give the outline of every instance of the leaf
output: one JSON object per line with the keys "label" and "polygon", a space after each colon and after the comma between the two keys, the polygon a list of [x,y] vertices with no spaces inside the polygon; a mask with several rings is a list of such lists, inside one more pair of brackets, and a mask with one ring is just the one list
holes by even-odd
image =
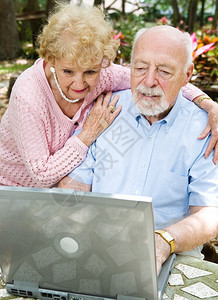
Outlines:
{"label": "leaf", "polygon": [[193,32],[191,36],[190,35],[192,42],[192,51],[193,51],[197,48],[198,42],[197,41],[197,37],[195,32]]}
{"label": "leaf", "polygon": [[194,58],[192,59],[194,59],[200,55],[213,49],[215,49],[215,47],[211,47],[215,44],[214,43],[210,43],[210,44],[204,46],[200,48],[194,53]]}
{"label": "leaf", "polygon": [[113,39],[117,40],[118,39],[122,36],[122,32],[119,32],[119,33],[113,36]]}

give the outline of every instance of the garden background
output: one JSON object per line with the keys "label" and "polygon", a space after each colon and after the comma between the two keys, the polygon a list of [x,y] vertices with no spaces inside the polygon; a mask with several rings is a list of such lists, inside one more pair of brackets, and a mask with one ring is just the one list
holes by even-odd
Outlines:
{"label": "garden background", "polygon": [[[217,34],[218,4],[218,0],[125,0],[61,0],[67,2],[71,2],[78,5],[84,4],[101,6],[107,17],[112,22],[114,29],[114,38],[120,40],[121,44],[115,62],[129,67],[132,42],[135,34],[140,28],[153,26],[159,24],[166,24],[174,26],[190,33],[193,41],[193,56],[195,67],[192,79],[192,83],[199,87],[210,95],[214,101],[218,101],[218,72],[217,68],[218,58],[218,39]],[[55,4],[55,0],[0,0],[0,119],[8,104],[11,86],[18,75],[25,69],[31,65],[37,57],[35,50],[35,42],[38,33],[45,22],[49,12]]]}

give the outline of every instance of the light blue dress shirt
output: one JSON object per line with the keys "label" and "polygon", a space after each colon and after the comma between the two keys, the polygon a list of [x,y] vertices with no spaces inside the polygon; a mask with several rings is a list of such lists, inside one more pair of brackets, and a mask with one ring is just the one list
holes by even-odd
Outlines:
{"label": "light blue dress shirt", "polygon": [[94,192],[140,195],[152,197],[155,225],[156,229],[165,227],[182,219],[189,214],[189,206],[218,206],[218,168],[212,163],[213,153],[211,153],[208,159],[203,158],[210,136],[202,140],[197,139],[207,123],[207,113],[183,97],[180,93],[174,106],[165,118],[151,125],[137,110],[132,101],[131,90],[119,92],[120,97],[119,102],[122,106],[122,111],[114,122],[97,140],[90,148],[86,158],[81,165],[68,175],[78,181],[91,185]]}

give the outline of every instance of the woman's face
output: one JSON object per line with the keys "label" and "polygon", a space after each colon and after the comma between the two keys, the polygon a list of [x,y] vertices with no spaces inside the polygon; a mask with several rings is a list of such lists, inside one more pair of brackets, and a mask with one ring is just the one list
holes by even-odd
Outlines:
{"label": "woman's face", "polygon": [[82,99],[90,92],[94,90],[99,80],[101,69],[101,65],[94,66],[88,69],[80,68],[71,64],[67,60],[63,59],[59,60],[55,59],[54,66],[56,73],[57,79],[62,90],[66,97],[73,100],[76,99]]}

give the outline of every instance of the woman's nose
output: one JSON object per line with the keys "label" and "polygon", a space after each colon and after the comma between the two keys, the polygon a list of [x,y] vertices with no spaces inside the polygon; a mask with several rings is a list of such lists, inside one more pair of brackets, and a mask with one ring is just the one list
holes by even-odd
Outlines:
{"label": "woman's nose", "polygon": [[84,87],[84,79],[82,74],[76,74],[73,79],[73,87],[78,90],[81,89],[85,88]]}

